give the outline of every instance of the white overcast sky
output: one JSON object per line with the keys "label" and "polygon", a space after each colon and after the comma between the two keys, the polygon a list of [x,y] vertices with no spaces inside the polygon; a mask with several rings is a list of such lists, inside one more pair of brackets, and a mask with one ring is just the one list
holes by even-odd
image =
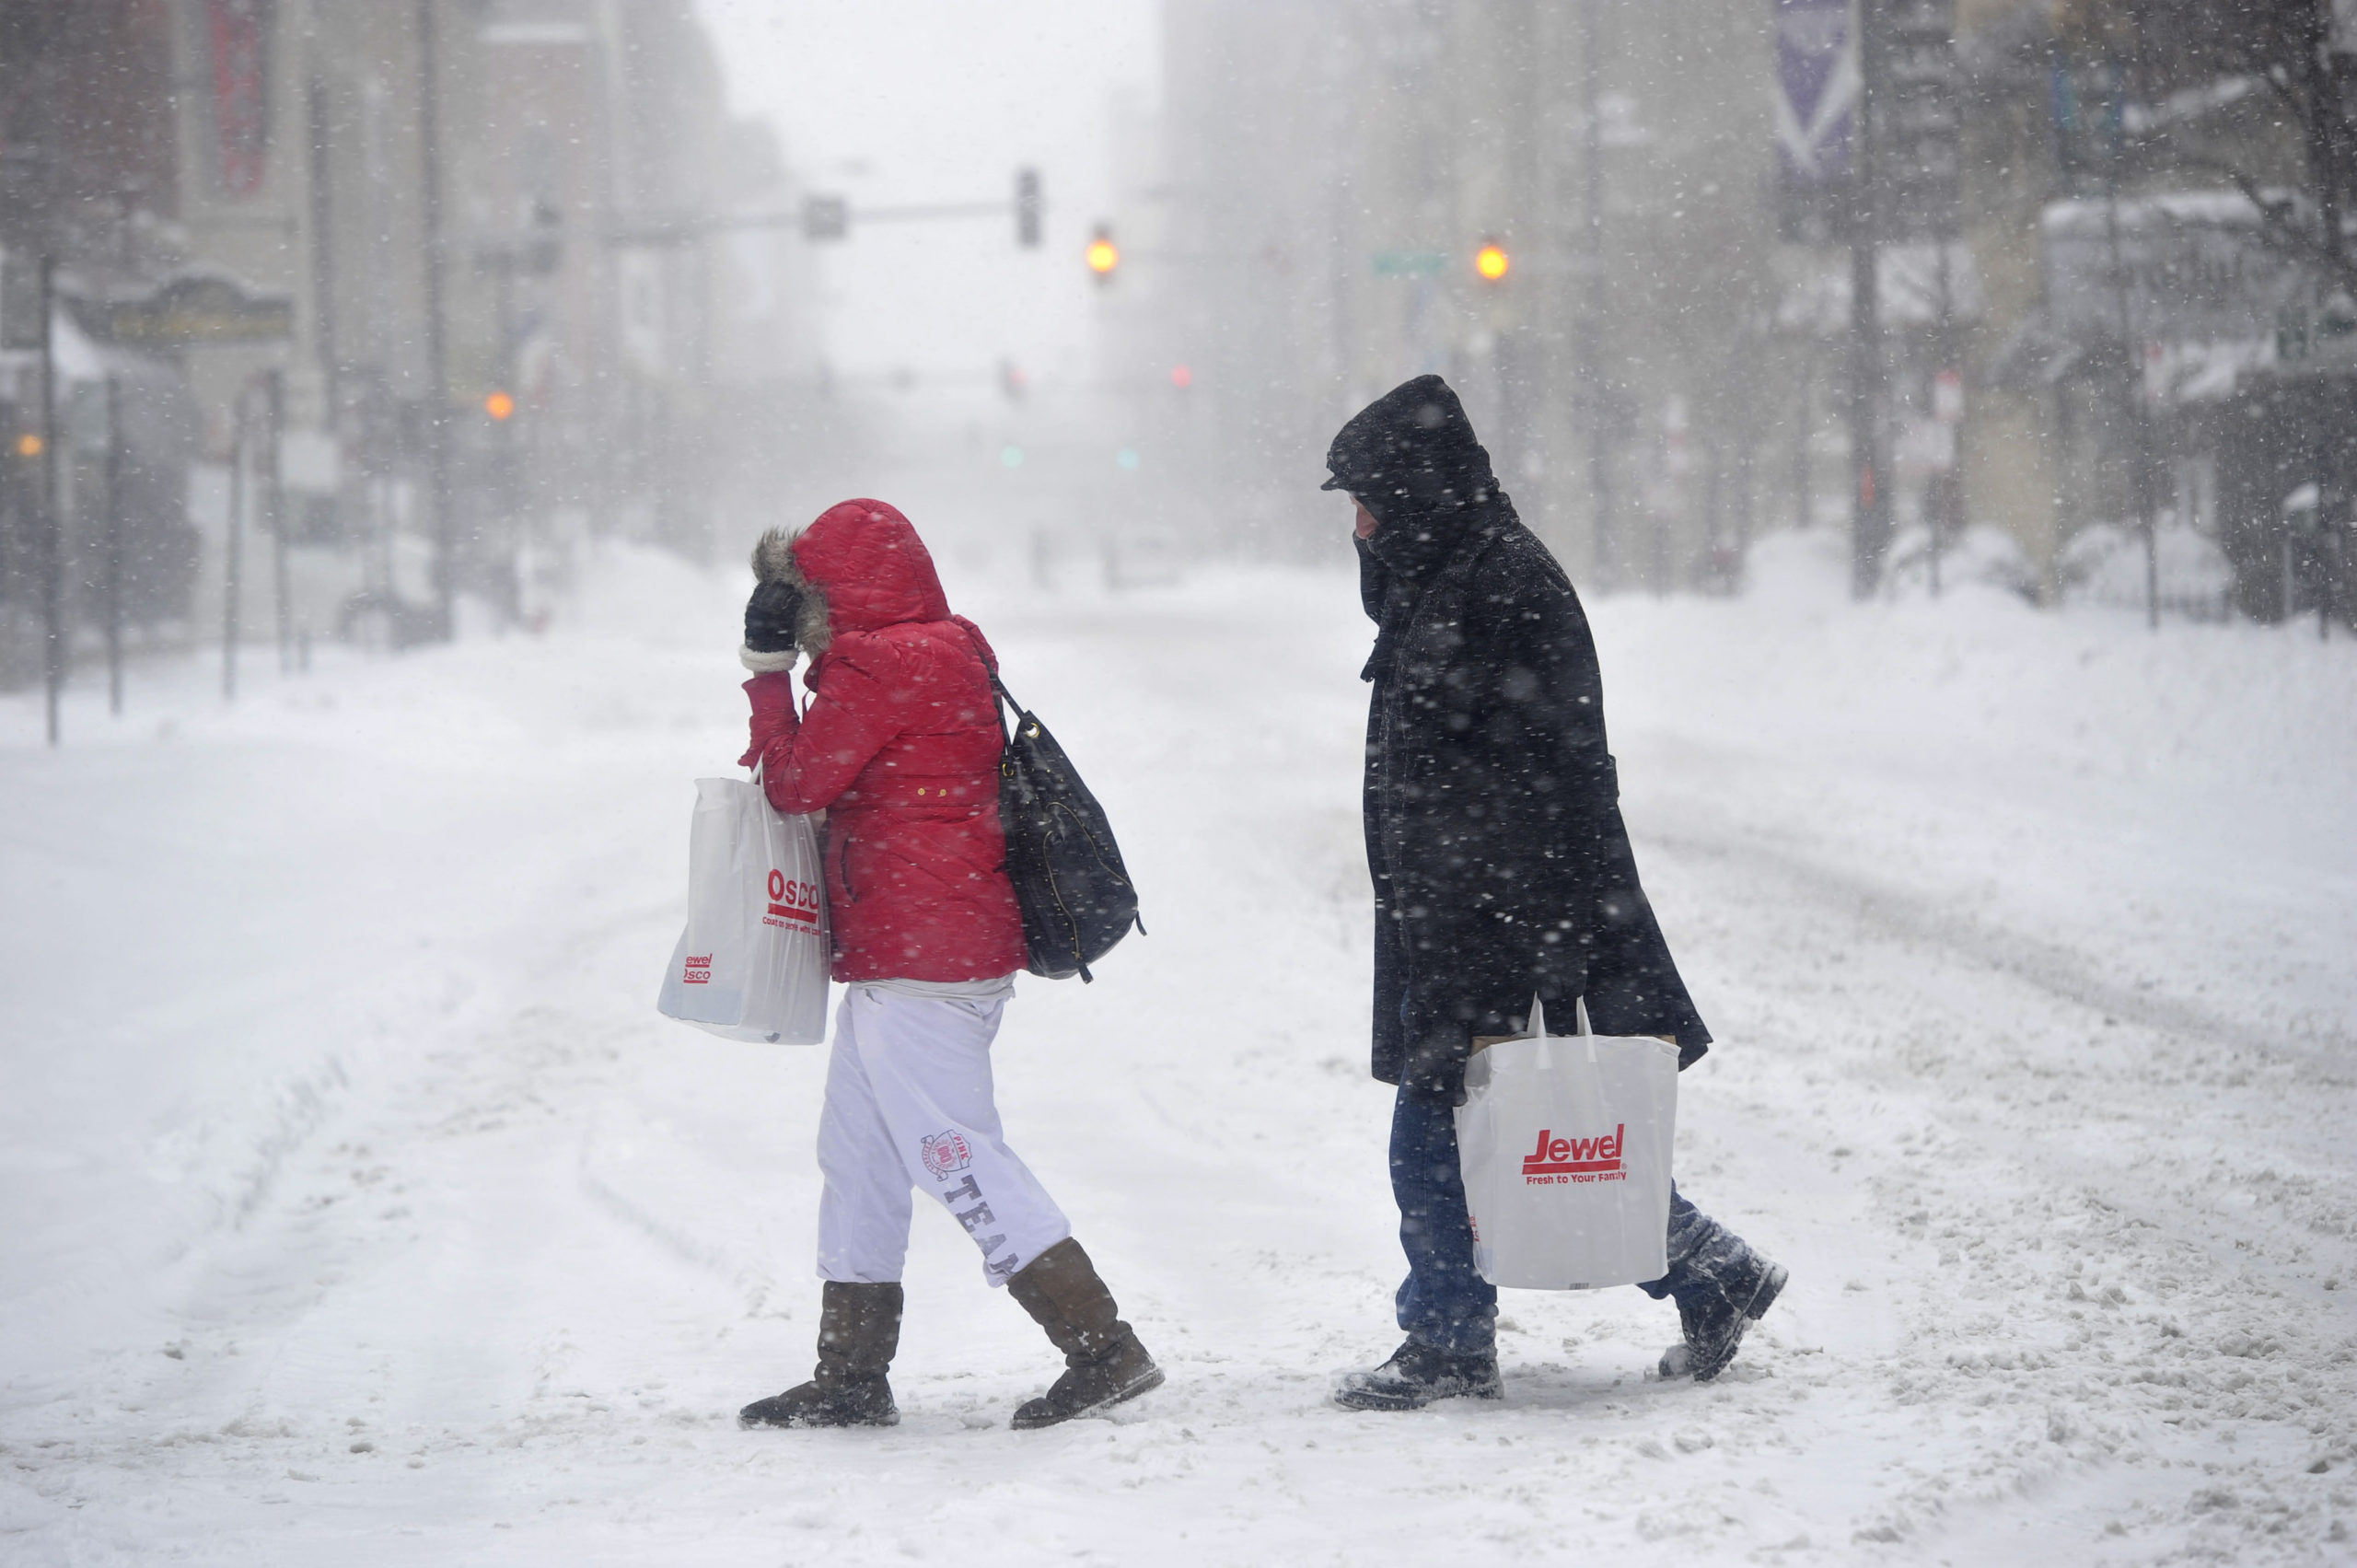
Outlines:
{"label": "white overcast sky", "polygon": [[1147,101],[1157,89],[1157,0],[695,0],[723,53],[735,112],[769,119],[783,137],[789,163],[811,187],[876,204],[1011,198],[1016,168],[1029,163],[1043,171],[1049,205],[1046,242],[1038,251],[1016,248],[1012,218],[875,226],[826,250],[819,274],[830,359],[847,373],[985,371],[1009,356],[1036,376],[1086,372],[1094,292],[1080,259],[1089,227],[1113,205],[1107,145],[1117,100]]}

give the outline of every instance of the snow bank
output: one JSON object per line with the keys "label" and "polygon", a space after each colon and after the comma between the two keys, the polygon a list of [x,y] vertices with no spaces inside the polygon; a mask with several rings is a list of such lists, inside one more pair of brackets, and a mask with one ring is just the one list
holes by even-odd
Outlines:
{"label": "snow bank", "polygon": [[[2131,526],[2100,523],[2084,528],[2066,544],[2058,565],[2065,601],[2119,608],[2143,606],[2147,594],[2147,561],[2141,531]],[[2165,605],[2201,605],[2212,618],[2223,618],[2233,584],[2233,569],[2217,541],[2171,518],[2155,528],[2153,563]]]}

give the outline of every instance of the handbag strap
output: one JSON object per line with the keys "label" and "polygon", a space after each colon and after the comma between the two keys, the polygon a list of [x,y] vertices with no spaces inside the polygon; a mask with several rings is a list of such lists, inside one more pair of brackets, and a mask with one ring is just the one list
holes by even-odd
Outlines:
{"label": "handbag strap", "polygon": [[985,667],[988,679],[995,695],[1004,705],[1019,717],[1029,717],[1029,711],[1014,697],[994,671],[991,671]]}
{"label": "handbag strap", "polygon": [[1030,716],[1029,712],[1009,691],[985,655],[979,638],[970,626],[968,634],[994,695],[994,710],[998,715],[1004,747],[1011,747],[1014,728],[1007,715],[1007,710],[1012,709],[1017,720]]}

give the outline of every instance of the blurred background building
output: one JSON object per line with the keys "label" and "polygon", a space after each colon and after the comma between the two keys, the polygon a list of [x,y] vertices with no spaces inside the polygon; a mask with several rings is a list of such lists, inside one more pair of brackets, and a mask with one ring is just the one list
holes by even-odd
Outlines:
{"label": "blurred background building", "polygon": [[[0,500],[0,677],[21,682],[42,662],[44,575],[57,575],[69,655],[115,622],[133,643],[212,637],[233,617],[241,635],[284,641],[339,634],[403,644],[445,634],[457,612],[517,623],[542,614],[569,540],[592,531],[658,541],[702,557],[805,428],[822,446],[815,339],[793,245],[766,219],[795,200],[791,169],[766,125],[729,119],[714,52],[687,4],[557,0],[7,0],[0,6],[0,314],[6,321],[0,389],[12,444]],[[39,439],[49,403],[60,435],[53,478]],[[51,268],[50,343],[42,352],[41,273]]]}
{"label": "blurred background building", "polygon": [[[1692,0],[1671,10],[1635,0],[1165,0],[1158,93],[1123,97],[1108,118],[1120,197],[1100,213],[1066,213],[1042,196],[1038,147],[1004,145],[1014,200],[909,176],[897,204],[807,189],[766,122],[732,116],[716,49],[687,0],[0,0],[0,683],[139,646],[273,641],[290,663],[318,636],[397,645],[543,619],[581,540],[605,537],[731,554],[791,481],[798,496],[858,469],[866,420],[896,419],[895,483],[1032,557],[1101,554],[1113,579],[1155,578],[1186,553],[1339,554],[1338,529],[1314,497],[1324,444],[1347,415],[1400,378],[1438,370],[1460,387],[1525,517],[1591,587],[1732,591],[1762,529],[1846,528],[1859,593],[1991,577],[2038,601],[2107,597],[2179,614],[2342,620],[2357,459],[2357,0]],[[966,225],[897,273],[948,320],[980,243],[1033,255],[1051,232],[1074,289],[1093,271],[1093,311],[1051,292],[1065,322],[1090,316],[1097,370],[1040,366],[1007,323],[976,319],[847,404],[821,356],[814,243],[846,239],[853,221]],[[828,178],[865,179],[853,126]],[[967,400],[928,426],[915,410],[930,389]]]}
{"label": "blurred background building", "polygon": [[[1633,0],[1174,1],[1166,7],[1163,113],[1132,141],[1121,299],[1107,336],[1108,378],[1152,398],[1157,445],[1202,479],[1191,528],[1282,551],[1313,548],[1295,497],[1340,420],[1399,378],[1436,370],[1459,386],[1522,512],[1586,582],[1656,588],[1734,587],[1747,540],[1763,527],[1852,527],[1862,592],[1963,568],[2003,576],[2033,598],[2106,591],[2198,613],[2279,618],[2333,599],[2352,477],[2352,281],[2343,233],[2356,164],[2348,0],[1696,0],[1671,12]],[[1855,305],[1862,253],[1874,277],[1866,350]],[[1867,179],[1858,180],[1860,101],[1873,102]]]}

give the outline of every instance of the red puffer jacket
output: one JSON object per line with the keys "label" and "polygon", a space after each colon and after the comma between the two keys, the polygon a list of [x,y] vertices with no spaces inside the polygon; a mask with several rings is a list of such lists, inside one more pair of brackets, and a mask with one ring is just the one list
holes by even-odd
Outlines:
{"label": "red puffer jacket", "polygon": [[931,557],[911,524],[891,505],[864,498],[832,506],[792,541],[792,558],[806,584],[824,596],[831,641],[811,664],[805,681],[812,695],[807,716],[796,717],[789,672],[760,674],[744,684],[752,704],[751,745],[741,762],[762,761],[768,798],[784,813],[828,812],[826,860],[836,981],[900,978],[941,981],[997,977],[1025,969],[1028,959],[1019,911],[1008,876],[997,796],[1003,738],[989,675],[996,662],[977,627],[950,612]]}

